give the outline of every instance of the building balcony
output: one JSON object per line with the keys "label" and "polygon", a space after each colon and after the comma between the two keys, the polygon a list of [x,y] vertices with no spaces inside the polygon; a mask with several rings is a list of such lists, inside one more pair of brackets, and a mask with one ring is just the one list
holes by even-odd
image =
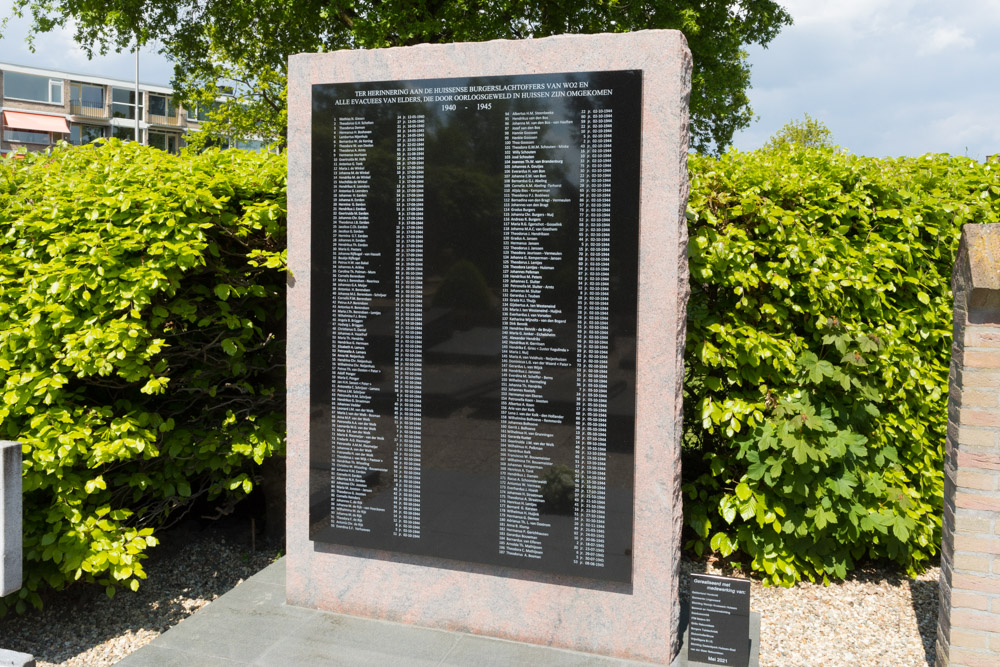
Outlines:
{"label": "building balcony", "polygon": [[149,124],[175,126],[181,125],[180,114],[175,113],[175,114],[171,116],[160,115],[149,113]]}
{"label": "building balcony", "polygon": [[109,119],[109,114],[105,105],[96,105],[74,101],[70,101],[70,115],[98,119]]}

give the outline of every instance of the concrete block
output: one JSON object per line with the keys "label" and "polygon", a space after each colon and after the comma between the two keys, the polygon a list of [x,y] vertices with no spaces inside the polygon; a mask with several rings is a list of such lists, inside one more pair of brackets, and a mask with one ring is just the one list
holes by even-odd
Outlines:
{"label": "concrete block", "polygon": [[955,573],[952,578],[952,586],[956,589],[976,591],[993,594],[1000,594],[1000,577],[970,575]]}
{"label": "concrete block", "polygon": [[36,667],[36,662],[32,655],[3,649],[0,649],[0,667]]}
{"label": "concrete block", "polygon": [[956,440],[959,447],[972,446],[987,448],[995,448],[997,433],[993,428],[973,427],[972,425],[963,423],[958,428]]}
{"label": "concrete block", "polygon": [[988,649],[990,634],[978,631],[969,631],[956,629],[951,632],[951,645],[955,647],[959,647],[971,649]]}
{"label": "concrete block", "polygon": [[954,555],[954,569],[962,571],[968,571],[980,573],[990,573],[991,560],[989,556],[982,555],[978,553],[961,552]]}
{"label": "concrete block", "polygon": [[994,516],[992,512],[962,509],[960,509],[955,516],[951,518],[954,526],[955,530],[966,533],[976,533],[989,534],[992,530]]}
{"label": "concrete block", "polygon": [[985,612],[975,611],[960,609],[953,609],[951,619],[953,633],[960,628],[971,630],[978,630],[990,633],[996,633],[1000,632],[1000,616]]}
{"label": "concrete block", "polygon": [[987,369],[973,369],[967,368],[961,373],[960,380],[964,389],[972,388],[979,389],[995,389],[1000,388],[1000,370],[995,368]]}
{"label": "concrete block", "polygon": [[957,462],[958,466],[995,470],[1000,470],[1000,456],[993,454],[975,453],[959,451],[957,458]]}
{"label": "concrete block", "polygon": [[[969,408],[996,408],[1000,403],[1000,391],[989,389],[969,389],[954,398],[959,402],[962,407]],[[949,396],[954,396],[950,392]]]}
{"label": "concrete block", "polygon": [[0,441],[0,596],[7,595],[21,588],[22,574],[22,481],[21,448],[20,442]]}
{"label": "concrete block", "polygon": [[977,490],[994,491],[997,487],[998,472],[993,472],[962,468],[957,471],[957,486]]}
{"label": "concrete block", "polygon": [[994,410],[962,408],[959,415],[959,422],[963,425],[986,427],[995,428],[1000,426],[1000,415]]}
{"label": "concrete block", "polygon": [[951,604],[953,608],[959,608],[974,609],[984,611],[988,611],[990,601],[989,597],[984,595],[962,590],[957,590],[952,592]]}
{"label": "concrete block", "polygon": [[[961,508],[975,510],[983,510],[996,512],[1000,512],[1000,496],[995,494],[979,495],[959,492],[955,494],[955,501],[956,507]],[[995,549],[1000,549],[1000,543],[992,548]],[[992,550],[988,553],[1000,553],[1000,551]]]}
{"label": "concrete block", "polygon": [[1000,347],[1000,330],[994,327],[978,326],[970,326],[966,328],[965,337],[965,344],[971,347]]}
{"label": "concrete block", "polygon": [[964,355],[964,364],[966,368],[996,368],[1000,367],[1000,351],[994,350],[966,349]]}
{"label": "concrete block", "polygon": [[992,652],[978,652],[956,648],[952,648],[950,654],[950,663],[945,663],[957,667],[995,667],[1000,656]]}

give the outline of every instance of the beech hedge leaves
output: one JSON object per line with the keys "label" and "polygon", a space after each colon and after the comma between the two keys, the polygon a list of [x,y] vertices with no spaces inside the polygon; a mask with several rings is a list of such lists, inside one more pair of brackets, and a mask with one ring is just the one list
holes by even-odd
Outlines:
{"label": "beech hedge leaves", "polygon": [[[864,159],[833,148],[786,146],[716,158],[692,157],[688,217],[691,278],[685,384],[684,483],[688,549],[744,561],[770,584],[844,577],[860,559],[889,559],[914,573],[939,550],[948,368],[951,342],[950,274],[962,223],[999,221],[1000,180],[994,167],[947,156],[894,159]],[[255,466],[284,449],[285,159],[237,150],[173,156],[145,147],[113,141],[0,162],[0,437],[24,443],[25,588],[0,601],[0,612],[41,602],[38,592],[80,580],[137,589],[145,551],[157,541],[154,532],[197,498],[233,498],[252,490]]]}
{"label": "beech hedge leaves", "polygon": [[889,559],[914,574],[940,549],[943,469],[951,338],[951,272],[962,224],[997,222],[1000,209],[998,167],[942,155],[895,159],[867,159],[832,148],[802,148],[793,144],[749,153],[730,152],[718,159],[695,157],[690,160],[692,183],[688,214],[692,298],[689,303],[685,386],[684,485],[688,548],[743,560],[769,583],[789,585],[804,578],[826,581],[844,577],[859,559]]}
{"label": "beech hedge leaves", "polygon": [[153,531],[198,497],[220,498],[251,491],[254,465],[283,450],[285,171],[284,159],[240,151],[211,151],[195,156],[175,156],[135,144],[111,142],[0,161],[0,436],[23,443],[25,587],[0,602],[0,611],[40,603],[38,591],[82,579],[106,585],[109,596],[120,586],[138,588],[145,549],[157,543]]}

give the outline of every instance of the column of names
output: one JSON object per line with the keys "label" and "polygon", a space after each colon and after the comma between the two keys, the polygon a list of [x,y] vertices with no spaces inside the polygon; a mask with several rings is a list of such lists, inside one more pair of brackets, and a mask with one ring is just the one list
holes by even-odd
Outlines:
{"label": "column of names", "polygon": [[336,118],[336,139],[332,173],[335,196],[331,220],[333,249],[332,283],[332,404],[331,527],[369,533],[363,521],[366,512],[376,509],[365,505],[367,491],[365,476],[382,462],[376,456],[376,414],[371,407],[372,395],[378,389],[365,377],[377,372],[367,353],[366,319],[378,314],[371,307],[375,282],[369,267],[371,259],[378,255],[368,249],[369,218],[366,203],[371,178],[366,166],[368,151],[373,145],[370,127],[373,123],[362,118]]}
{"label": "column of names", "polygon": [[546,368],[570,365],[564,355],[567,351],[549,344],[555,326],[565,323],[559,308],[544,301],[543,296],[550,287],[544,278],[562,258],[562,252],[544,248],[544,240],[560,229],[563,223],[553,217],[546,164],[564,162],[540,142],[546,128],[555,122],[551,111],[511,111],[504,114],[504,168],[501,368],[499,554],[537,559],[543,556],[541,539],[547,536],[550,525],[540,520],[539,508],[542,502],[540,473],[552,464],[548,451],[553,447],[552,435],[541,428],[543,424],[561,424],[562,416],[543,412],[546,402],[541,392],[551,379]]}

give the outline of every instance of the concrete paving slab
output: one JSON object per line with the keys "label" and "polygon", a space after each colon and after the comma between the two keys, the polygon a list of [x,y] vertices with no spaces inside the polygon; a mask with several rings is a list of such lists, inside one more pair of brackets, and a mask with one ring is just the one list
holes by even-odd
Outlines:
{"label": "concrete paving slab", "polygon": [[298,637],[281,640],[255,662],[255,667],[269,667],[275,665],[294,665],[298,667],[383,667],[390,665],[405,665],[415,667],[437,667],[442,664],[442,656],[436,655],[432,657],[394,653],[390,654],[384,651],[385,641],[379,640],[366,648],[356,647],[333,646],[326,639],[314,637],[302,638]]}
{"label": "concrete paving slab", "polygon": [[640,667],[650,663],[635,662],[528,644],[470,635],[463,635],[455,648],[441,663],[442,667],[467,667],[472,664],[478,667],[499,667],[544,665],[550,667]]}
{"label": "concrete paving slab", "polygon": [[116,667],[240,667],[246,663],[193,653],[176,649],[149,645],[116,663]]}
{"label": "concrete paving slab", "polygon": [[416,667],[475,666],[483,667],[524,665],[534,667],[638,667],[641,663],[460,633],[356,617],[285,605],[283,585],[285,563],[282,559],[246,581],[118,663],[119,667],[270,667],[283,666],[308,667],[384,667],[389,664]]}
{"label": "concrete paving slab", "polygon": [[375,647],[385,660],[397,662],[408,658],[440,661],[452,648],[458,639],[457,633],[322,612],[307,623],[291,633],[290,639],[303,639],[319,637],[329,645],[335,645],[338,650],[370,651]]}
{"label": "concrete paving slab", "polygon": [[291,634],[302,626],[307,617],[282,604],[276,604],[263,607],[253,607],[249,605],[243,609],[212,603],[203,610],[179,624],[156,640],[159,646],[245,663],[252,663],[280,638]]}

